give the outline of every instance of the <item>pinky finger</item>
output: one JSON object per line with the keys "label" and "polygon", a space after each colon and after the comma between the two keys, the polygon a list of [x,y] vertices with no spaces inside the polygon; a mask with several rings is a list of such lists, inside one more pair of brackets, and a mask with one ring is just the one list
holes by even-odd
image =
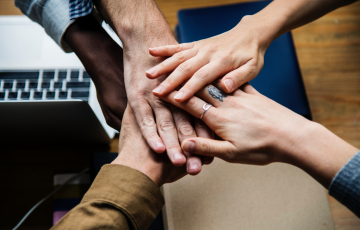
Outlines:
{"label": "pinky finger", "polygon": [[[196,118],[195,121],[195,129],[198,137],[206,138],[210,139],[214,139],[214,133],[210,128],[206,126],[204,122],[199,119]],[[202,160],[203,164],[207,165],[212,163],[214,159],[214,157],[208,156],[202,156]]]}
{"label": "pinky finger", "polygon": [[221,82],[222,87],[226,93],[231,93],[245,83],[255,78],[259,72],[260,70],[254,62],[255,61],[251,60],[245,64],[237,69],[234,70],[225,75],[222,79]]}
{"label": "pinky finger", "polygon": [[158,46],[160,47],[149,48],[149,53],[153,56],[171,56],[178,52],[193,48],[194,47],[194,43],[184,43],[182,44],[174,45]]}
{"label": "pinky finger", "polygon": [[182,145],[182,149],[191,153],[200,155],[205,156],[217,157],[230,162],[232,161],[231,156],[233,156],[236,151],[236,147],[234,145],[227,141],[212,140],[210,139],[202,138],[196,137],[198,138],[190,138],[183,141]]}

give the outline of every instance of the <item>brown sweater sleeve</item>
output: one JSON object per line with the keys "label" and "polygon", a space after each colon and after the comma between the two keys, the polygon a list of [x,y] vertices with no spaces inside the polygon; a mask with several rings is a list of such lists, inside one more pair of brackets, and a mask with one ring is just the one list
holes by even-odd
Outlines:
{"label": "brown sweater sleeve", "polygon": [[73,209],[58,222],[52,229],[69,229],[73,230],[90,229],[119,229],[123,230],[134,229],[138,230],[147,229],[160,211],[165,202],[159,188],[150,178],[138,171],[128,167],[120,165],[111,164],[103,166],[87,193],[84,196],[80,204]]}

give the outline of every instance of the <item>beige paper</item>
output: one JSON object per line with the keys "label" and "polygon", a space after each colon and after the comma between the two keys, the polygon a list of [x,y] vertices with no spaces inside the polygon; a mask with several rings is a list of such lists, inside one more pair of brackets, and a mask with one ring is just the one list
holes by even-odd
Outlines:
{"label": "beige paper", "polygon": [[277,163],[266,166],[253,166],[227,163],[217,158],[211,165],[203,167],[203,171],[197,176],[188,176],[174,183],[165,185],[163,189],[166,203],[163,212],[164,216],[165,230],[230,230],[234,229],[255,230],[330,230],[334,229],[325,189],[307,174],[301,170],[290,165]]}

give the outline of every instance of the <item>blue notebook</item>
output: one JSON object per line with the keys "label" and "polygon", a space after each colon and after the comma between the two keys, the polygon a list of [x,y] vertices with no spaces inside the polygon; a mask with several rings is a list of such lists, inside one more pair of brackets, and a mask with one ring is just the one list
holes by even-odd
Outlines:
{"label": "blue notebook", "polygon": [[[265,54],[264,67],[256,78],[249,83],[261,93],[282,105],[303,116],[309,119],[312,118],[298,62],[291,34],[290,32],[281,36],[272,42]],[[177,36],[180,43],[192,42],[211,37],[220,34],[229,30],[236,26],[244,15],[251,15],[256,13],[268,5],[272,1],[262,1],[260,2],[254,2],[235,4],[222,6],[182,10],[178,12],[178,19],[179,23],[176,29]]]}

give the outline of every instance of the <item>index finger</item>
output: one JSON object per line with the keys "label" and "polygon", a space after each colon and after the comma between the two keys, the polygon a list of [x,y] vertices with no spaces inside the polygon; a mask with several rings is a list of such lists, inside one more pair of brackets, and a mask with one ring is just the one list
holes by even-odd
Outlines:
{"label": "index finger", "polygon": [[193,48],[194,47],[194,43],[181,43],[183,44],[173,45],[168,45],[151,48],[149,48],[149,53],[153,56],[171,56],[178,52]]}

